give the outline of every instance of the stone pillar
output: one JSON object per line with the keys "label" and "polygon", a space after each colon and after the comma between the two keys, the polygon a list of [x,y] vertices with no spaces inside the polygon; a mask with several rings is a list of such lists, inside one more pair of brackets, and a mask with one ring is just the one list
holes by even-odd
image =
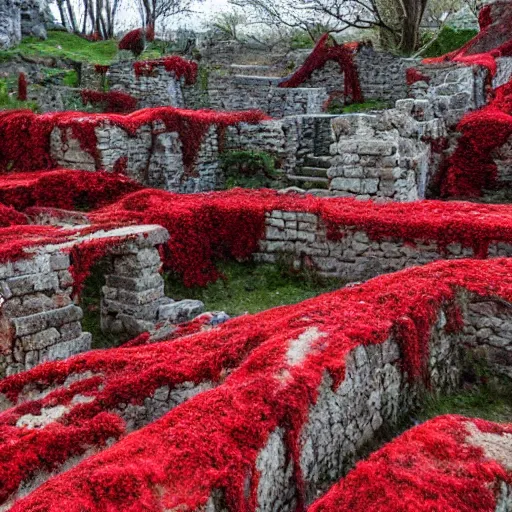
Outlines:
{"label": "stone pillar", "polygon": [[146,331],[154,330],[159,319],[160,308],[173,302],[171,298],[165,298],[163,278],[160,274],[161,261],[157,246],[166,242],[169,236],[165,228],[155,228],[147,238],[140,237],[112,250],[111,273],[105,276],[106,284],[102,289],[101,312],[101,327],[104,332],[110,332],[122,338],[128,339]]}
{"label": "stone pillar", "polygon": [[71,295],[73,281],[68,269],[70,262],[69,255],[59,251],[52,253],[44,253],[13,262],[0,265],[0,328],[2,332],[0,336],[0,344],[2,351],[0,355],[0,378],[29,369],[39,363],[48,360],[61,359],[91,349],[91,334],[83,333],[80,321],[83,315],[81,308],[72,303]]}

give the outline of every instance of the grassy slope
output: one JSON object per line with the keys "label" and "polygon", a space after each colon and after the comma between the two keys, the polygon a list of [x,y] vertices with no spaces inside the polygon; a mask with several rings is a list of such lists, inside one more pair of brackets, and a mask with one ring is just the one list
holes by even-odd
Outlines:
{"label": "grassy slope", "polygon": [[[4,60],[8,60],[17,55],[21,55],[29,57],[43,57],[66,58],[79,62],[88,62],[94,64],[108,65],[113,61],[117,54],[117,48],[118,42],[115,40],[92,42],[73,34],[60,31],[49,31],[47,40],[42,40],[32,37],[24,38],[18,47],[8,50],[0,52],[0,61]],[[155,58],[161,56],[157,43],[149,46],[140,59]]]}
{"label": "grassy slope", "polygon": [[32,57],[47,57],[68,58],[76,61],[103,64],[109,64],[113,59],[117,52],[117,42],[113,40],[94,42],[88,41],[76,35],[65,32],[57,31],[49,31],[47,40],[42,40],[32,37],[25,38],[16,48],[0,52],[0,60],[7,60],[13,56],[21,54],[22,55]]}

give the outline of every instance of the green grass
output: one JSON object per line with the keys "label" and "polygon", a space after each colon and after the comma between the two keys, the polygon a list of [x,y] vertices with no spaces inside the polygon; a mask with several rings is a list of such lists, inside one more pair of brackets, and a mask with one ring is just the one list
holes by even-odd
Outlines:
{"label": "green grass", "polygon": [[68,58],[78,62],[85,62],[101,64],[107,64],[111,63],[117,53],[117,41],[114,40],[91,42],[74,34],[60,31],[49,31],[47,40],[42,40],[32,37],[24,38],[20,44],[16,48],[4,51],[0,51],[0,60],[8,60],[18,54],[30,57],[43,57]]}
{"label": "green grass", "polygon": [[418,418],[421,422],[437,416],[444,414],[459,414],[464,416],[485,419],[490,421],[512,423],[512,382],[503,379],[497,384],[475,386],[459,393],[452,395],[437,397],[429,396],[426,401],[425,406],[421,411]]}
{"label": "green grass", "polygon": [[346,105],[341,101],[335,100],[330,103],[330,104],[327,110],[328,114],[343,114],[360,113],[375,110],[380,110],[384,109],[391,108],[390,103],[384,101],[376,100],[369,100],[365,102],[359,103],[354,103]]}
{"label": "green grass", "polygon": [[[66,58],[78,62],[87,62],[93,64],[98,64],[107,65],[113,62],[118,52],[118,41],[112,40],[92,42],[73,34],[61,31],[49,31],[47,40],[43,40],[33,37],[24,38],[16,48],[0,51],[0,61],[7,61],[17,55],[21,55],[29,57],[39,57]],[[165,47],[158,42],[155,42],[148,45],[148,47],[141,57],[141,60],[162,57]]]}
{"label": "green grass", "polygon": [[344,284],[341,280],[333,279],[326,280],[313,273],[292,272],[287,264],[270,265],[264,264],[228,262],[220,265],[220,269],[225,276],[224,280],[220,280],[204,288],[187,288],[176,278],[166,275],[166,294],[176,300],[189,298],[203,300],[208,311],[224,311],[232,316],[240,315],[246,313],[254,313],[275,307],[299,302],[326,292],[341,288]]}

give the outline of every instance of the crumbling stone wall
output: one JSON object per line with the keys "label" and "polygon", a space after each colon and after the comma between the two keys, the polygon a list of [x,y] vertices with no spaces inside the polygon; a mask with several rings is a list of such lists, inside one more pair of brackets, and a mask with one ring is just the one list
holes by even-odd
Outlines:
{"label": "crumbling stone wall", "polygon": [[69,255],[59,251],[53,252],[47,251],[25,259],[0,265],[0,295],[4,301],[1,307],[0,313],[9,324],[8,334],[4,333],[2,346],[4,351],[0,359],[0,377],[16,373],[30,368],[43,361],[63,358],[91,349],[91,334],[82,332],[80,321],[83,315],[81,309],[71,301],[71,288],[73,280],[69,271],[70,262]]}
{"label": "crumbling stone wall", "polygon": [[184,79],[178,80],[174,73],[167,72],[164,66],[156,66],[150,76],[136,76],[133,66],[133,61],[121,61],[112,64],[107,73],[107,81],[110,89],[125,92],[138,99],[138,107],[142,108],[164,106],[172,106],[181,108],[185,106],[183,97]]}
{"label": "crumbling stone wall", "polygon": [[168,131],[163,123],[159,122],[144,125],[132,136],[121,128],[108,122],[103,123],[95,129],[98,155],[97,161],[90,153],[83,150],[70,129],[64,135],[58,127],[54,129],[51,135],[51,155],[59,167],[93,171],[101,169],[111,172],[115,170],[126,172],[127,176],[148,186],[178,192],[193,192],[213,190],[222,185],[223,179],[219,165],[218,151],[219,147],[218,133],[215,127],[210,128],[201,145],[193,169],[185,169],[183,162],[182,143],[177,133]]}
{"label": "crumbling stone wall", "polygon": [[[404,59],[385,52],[376,52],[371,45],[363,45],[354,56],[354,60],[357,70],[362,93],[365,100],[377,100],[393,102],[407,97],[407,89],[405,69],[411,65],[411,59]],[[328,94],[343,92],[344,88],[344,74],[340,72],[340,65],[330,60],[323,68],[316,70],[308,80],[304,82],[303,87],[325,88]]]}
{"label": "crumbling stone wall", "polygon": [[278,84],[281,79],[276,77],[269,77],[238,75],[232,75],[226,70],[220,70],[210,72],[208,91],[211,108],[219,110],[235,110],[258,109],[275,118],[281,118],[288,116],[321,113],[328,96],[325,88],[279,88]]}
{"label": "crumbling stone wall", "polygon": [[443,121],[434,117],[431,104],[428,100],[410,100],[398,100],[395,109],[387,110],[373,114],[354,114],[340,116],[332,121],[334,142],[331,146],[331,167],[327,174],[331,181],[329,187],[331,194],[341,196],[353,196],[363,199],[380,197],[401,201],[411,201],[424,198],[430,177],[434,174],[432,159],[431,141],[445,136],[445,129]]}
{"label": "crumbling stone wall", "polygon": [[467,112],[481,107],[486,104],[486,94],[485,87],[487,72],[478,66],[465,66],[450,62],[428,66],[417,62],[413,67],[431,79],[427,82],[422,80],[413,84],[409,87],[409,96],[420,99],[425,98],[430,100],[433,106],[435,116],[444,120],[448,127],[454,129],[458,123]]}
{"label": "crumbling stone wall", "polygon": [[[327,228],[316,214],[298,212],[274,211],[266,215],[266,229],[264,237],[260,243],[259,252],[253,256],[258,262],[275,263],[282,259],[289,261],[295,268],[315,269],[323,276],[340,278],[351,282],[365,280],[386,273],[397,271],[408,267],[448,258],[469,258],[475,256],[472,248],[462,248],[459,244],[451,244],[445,250],[434,242],[429,243],[418,241],[413,246],[400,239],[373,240],[363,231],[352,229],[348,226],[344,228],[344,236],[339,240],[329,240],[327,236]],[[490,246],[489,251],[490,256],[512,256],[512,247],[501,242]]]}
{"label": "crumbling stone wall", "polygon": [[108,260],[112,271],[106,276],[107,285],[103,290],[101,313],[103,330],[117,335],[121,338],[131,338],[142,332],[155,329],[156,324],[172,317],[178,304],[164,296],[163,280],[159,273],[161,263],[157,247],[168,239],[168,232],[159,226],[137,226],[96,233],[79,239],[71,244],[51,245],[40,248],[22,260],[0,264],[0,324],[5,327],[0,338],[3,353],[0,357],[0,377],[29,369],[42,361],[60,359],[91,349],[91,334],[82,332],[81,320],[83,316],[82,309],[71,300],[74,280],[69,270],[71,263],[69,251],[72,245],[95,239],[126,239],[122,243],[113,245],[109,250]]}
{"label": "crumbling stone wall", "polygon": [[508,187],[512,180],[512,136],[504,145],[496,149],[491,153],[491,157],[494,161],[497,167],[497,184],[499,188]]}
{"label": "crumbling stone wall", "polygon": [[242,123],[236,126],[228,127],[223,146],[224,151],[239,150],[263,151],[271,155],[276,159],[277,167],[287,174],[294,174],[295,169],[303,165],[305,160],[309,156],[328,155],[332,141],[331,122],[336,116],[323,114],[311,115],[289,116],[282,119],[266,121],[253,125]]}
{"label": "crumbling stone wall", "polygon": [[[398,340],[392,337],[380,345],[360,345],[349,353],[345,360],[345,377],[338,387],[334,387],[334,378],[326,371],[315,402],[310,408],[308,420],[303,427],[299,440],[299,457],[301,473],[304,480],[306,505],[313,501],[346,471],[352,467],[364,448],[377,438],[382,428],[394,428],[403,417],[418,407],[424,389],[421,384],[412,382],[404,371],[403,354],[399,347]],[[257,493],[257,509],[267,511],[294,511],[297,505],[293,461],[285,440],[288,433],[284,428],[279,428],[270,434],[267,444],[260,452],[256,464],[259,474]],[[474,348],[464,344],[465,334],[454,334],[448,327],[448,313],[442,309],[438,313],[437,321],[430,334],[428,371],[431,393],[450,393],[460,386],[462,363],[467,351]],[[480,299],[461,294],[456,301],[464,311],[471,310],[472,314],[464,316],[464,328],[470,331],[475,328],[475,324],[492,322],[504,338],[510,325],[486,312],[482,317],[471,301]],[[218,496],[212,496],[208,510],[221,512],[223,499]],[[506,340],[506,351],[510,356],[512,343]]]}

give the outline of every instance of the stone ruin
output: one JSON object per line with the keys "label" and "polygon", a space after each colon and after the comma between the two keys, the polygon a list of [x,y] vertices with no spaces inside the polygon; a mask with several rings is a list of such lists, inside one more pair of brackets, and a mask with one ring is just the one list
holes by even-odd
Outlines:
{"label": "stone ruin", "polygon": [[0,49],[7,49],[17,45],[21,40],[22,36],[33,36],[44,39],[47,37],[46,24],[46,16],[45,12],[47,5],[45,0],[3,0],[0,6]]}
{"label": "stone ruin", "polygon": [[[131,93],[149,113],[114,117],[104,114],[45,117],[45,132],[38,116],[29,117],[47,162],[76,170],[60,170],[59,178],[73,200],[100,193],[96,178],[138,182],[85,213],[61,209],[63,198],[45,191],[44,170],[31,182],[31,169],[0,177],[0,201],[25,211],[1,210],[0,249],[0,378],[0,471],[0,510],[16,512],[136,510],[323,512],[373,510],[392,512],[403,502],[411,509],[512,511],[512,426],[447,414],[418,426],[380,447],[424,403],[426,392],[436,396],[461,390],[469,362],[482,361],[491,376],[512,379],[512,210],[510,205],[418,200],[436,196],[440,169],[459,146],[458,125],[471,112],[488,106],[489,73],[484,66],[454,62],[422,63],[381,53],[360,44],[354,56],[364,97],[389,100],[391,108],[358,114],[326,114],[323,107],[346,78],[332,62],[317,70],[299,87],[283,88],[270,67],[233,65],[215,71],[203,90],[156,64],[147,76],[137,76],[132,62],[118,62],[103,77],[114,90]],[[165,295],[162,266],[178,271],[191,285],[217,278],[216,258],[250,259],[345,280],[349,285],[307,301],[233,319],[219,326],[198,301],[174,301]],[[243,150],[262,151],[273,156],[288,187],[278,191],[223,190],[222,152]],[[91,334],[82,331],[79,291],[91,265],[101,259],[105,268],[99,315],[102,330],[128,342],[114,349],[91,351]],[[256,107],[270,116],[220,118],[198,131],[193,159],[184,125],[205,115],[188,111],[205,102],[210,106],[238,111]],[[512,173],[509,139],[487,155],[497,171],[497,183],[505,189]],[[511,81],[512,73],[509,56],[496,59],[495,88]],[[99,73],[84,68],[83,78],[93,84]],[[21,253],[7,241],[19,231]],[[7,116],[0,118],[0,129],[11,135]],[[371,450],[374,454],[353,468]]]}

